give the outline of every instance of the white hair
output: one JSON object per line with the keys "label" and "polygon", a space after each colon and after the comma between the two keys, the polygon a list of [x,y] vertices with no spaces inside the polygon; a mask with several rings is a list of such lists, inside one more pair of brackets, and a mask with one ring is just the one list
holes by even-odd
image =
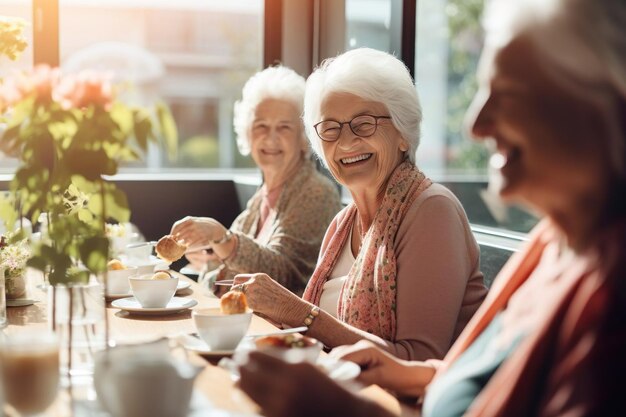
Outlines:
{"label": "white hair", "polygon": [[[242,91],[242,99],[236,102],[234,106],[234,127],[237,137],[237,144],[240,152],[243,156],[250,154],[250,139],[249,134],[256,107],[262,102],[268,99],[282,100],[290,103],[295,106],[298,114],[302,115],[305,86],[305,79],[290,68],[281,65],[267,68],[253,75],[245,84]],[[301,129],[303,136],[305,129]],[[303,142],[307,141],[302,137]]]}
{"label": "white hair", "polygon": [[378,102],[384,105],[388,111],[394,126],[409,144],[408,157],[415,164],[415,156],[419,143],[422,112],[415,86],[408,70],[402,62],[388,53],[368,48],[359,48],[344,53],[336,57],[325,60],[307,80],[304,104],[304,122],[311,148],[326,165],[321,148],[321,141],[313,126],[320,121],[321,104],[328,95],[335,93],[350,93],[368,101]]}
{"label": "white hair", "polygon": [[528,36],[541,57],[544,67],[556,82],[573,93],[593,102],[611,121],[608,144],[613,166],[621,178],[626,178],[626,134],[622,119],[624,109],[619,102],[626,104],[626,1],[622,0],[491,0],[486,8],[483,22],[486,32],[486,45],[497,48],[505,45],[515,37],[522,34]]}

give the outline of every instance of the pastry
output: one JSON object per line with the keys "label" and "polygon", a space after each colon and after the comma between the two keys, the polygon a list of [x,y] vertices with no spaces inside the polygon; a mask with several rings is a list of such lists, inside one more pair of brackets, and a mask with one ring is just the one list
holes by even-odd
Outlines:
{"label": "pastry", "polygon": [[115,259],[111,259],[107,264],[107,268],[109,271],[120,270],[125,270],[126,268],[123,263],[119,260]]}
{"label": "pastry", "polygon": [[166,235],[161,238],[157,243],[155,247],[156,252],[158,257],[170,263],[174,262],[181,258],[185,253],[188,247],[178,242],[176,238],[172,235]]}
{"label": "pastry", "polygon": [[227,315],[234,314],[241,314],[246,312],[248,307],[246,297],[241,291],[235,291],[231,290],[223,295],[220,300],[220,306],[222,313]]}
{"label": "pastry", "polygon": [[153,280],[167,280],[172,278],[170,274],[168,272],[164,271],[158,271],[154,273],[154,275],[150,278]]}

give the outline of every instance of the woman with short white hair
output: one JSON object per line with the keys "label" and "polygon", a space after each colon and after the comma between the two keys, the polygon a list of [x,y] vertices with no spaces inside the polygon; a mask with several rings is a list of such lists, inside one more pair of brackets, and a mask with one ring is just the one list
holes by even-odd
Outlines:
{"label": "woman with short white hair", "polygon": [[[318,263],[302,299],[283,291],[268,275],[258,274],[236,288],[244,290],[253,309],[279,323],[294,327],[304,325],[308,327],[307,333],[331,347],[367,339],[397,356],[406,359],[441,358],[479,306],[486,292],[479,269],[479,250],[462,206],[448,189],[429,180],[415,165],[415,154],[419,141],[421,111],[414,83],[402,62],[388,53],[365,48],[351,51],[326,61],[307,80],[304,120],[311,146],[333,175],[351,194],[353,201],[335,217],[325,236]],[[241,283],[250,277],[237,277],[235,281]]]}
{"label": "woman with short white hair", "polygon": [[300,294],[306,285],[313,270],[325,229],[340,208],[339,194],[335,185],[318,171],[310,158],[310,151],[301,117],[305,86],[305,79],[287,67],[277,66],[258,72],[248,80],[243,89],[242,99],[235,104],[234,124],[239,150],[244,155],[250,154],[262,172],[263,184],[249,201],[246,208],[235,220],[229,230],[213,218],[187,217],[175,223],[170,232],[190,246],[190,252],[186,256],[196,268],[203,268],[211,261],[217,261],[221,264],[218,268],[203,275],[202,282],[212,288],[215,281],[231,279],[238,273],[265,272],[290,290]]}
{"label": "woman with short white hair", "polygon": [[[609,416],[626,414],[623,398],[626,342],[626,40],[626,2],[620,0],[499,0],[490,2],[485,16],[486,42],[479,68],[479,91],[467,116],[475,138],[493,141],[498,154],[495,158],[502,178],[499,194],[507,200],[522,203],[546,215],[533,232],[524,248],[510,259],[494,282],[487,299],[443,361],[403,362],[366,343],[337,350],[335,356],[361,364],[360,380],[367,384],[375,383],[404,397],[423,397],[423,417]],[[251,354],[249,364],[241,370],[240,386],[262,407],[264,416],[277,417],[293,415],[356,416],[390,416],[390,412],[351,394],[312,367],[289,365],[261,354]],[[270,368],[272,375],[260,390],[256,385]]]}

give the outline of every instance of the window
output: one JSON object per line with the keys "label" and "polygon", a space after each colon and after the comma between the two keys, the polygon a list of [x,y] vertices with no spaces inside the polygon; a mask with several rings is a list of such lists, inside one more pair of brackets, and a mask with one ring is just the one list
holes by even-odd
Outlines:
{"label": "window", "polygon": [[236,147],[232,125],[233,103],[240,97],[241,89],[246,80],[262,67],[262,0],[241,0],[234,2],[207,0],[59,0],[60,54],[63,71],[74,71],[87,68],[111,71],[118,82],[131,82],[132,88],[125,91],[121,99],[140,104],[148,104],[156,100],[164,100],[170,107],[179,128],[179,150],[177,160],[171,160],[155,147],[144,161],[133,166],[149,170],[201,168],[229,168],[254,166],[252,160],[240,156]]}
{"label": "window", "polygon": [[476,69],[483,43],[483,37],[480,20],[484,0],[419,0],[416,19],[416,46],[415,79],[423,110],[422,140],[417,157],[420,167],[434,176],[444,178],[444,182],[460,197],[472,223],[495,227],[500,227],[520,232],[528,232],[537,222],[537,218],[519,208],[506,206],[487,190],[488,153],[484,145],[468,138],[463,126],[465,113],[476,91]]}
{"label": "window", "polygon": [[390,30],[391,18],[391,0],[346,0],[345,4],[346,22],[346,50],[362,47],[368,47],[388,52],[392,52],[392,42]]}

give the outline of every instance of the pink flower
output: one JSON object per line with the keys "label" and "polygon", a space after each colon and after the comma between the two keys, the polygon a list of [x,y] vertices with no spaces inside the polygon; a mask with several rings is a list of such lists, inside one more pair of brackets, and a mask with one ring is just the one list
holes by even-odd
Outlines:
{"label": "pink flower", "polygon": [[48,104],[52,99],[52,93],[58,84],[60,79],[60,72],[58,68],[52,68],[47,65],[38,65],[32,71],[19,73],[7,79],[0,87],[0,107],[9,107],[28,97],[33,96],[38,103],[43,104]]}
{"label": "pink flower", "polygon": [[66,109],[74,108],[81,109],[91,106],[91,105],[109,110],[113,99],[112,86],[108,75],[86,70],[74,75],[65,76],[54,92],[54,98]]}

